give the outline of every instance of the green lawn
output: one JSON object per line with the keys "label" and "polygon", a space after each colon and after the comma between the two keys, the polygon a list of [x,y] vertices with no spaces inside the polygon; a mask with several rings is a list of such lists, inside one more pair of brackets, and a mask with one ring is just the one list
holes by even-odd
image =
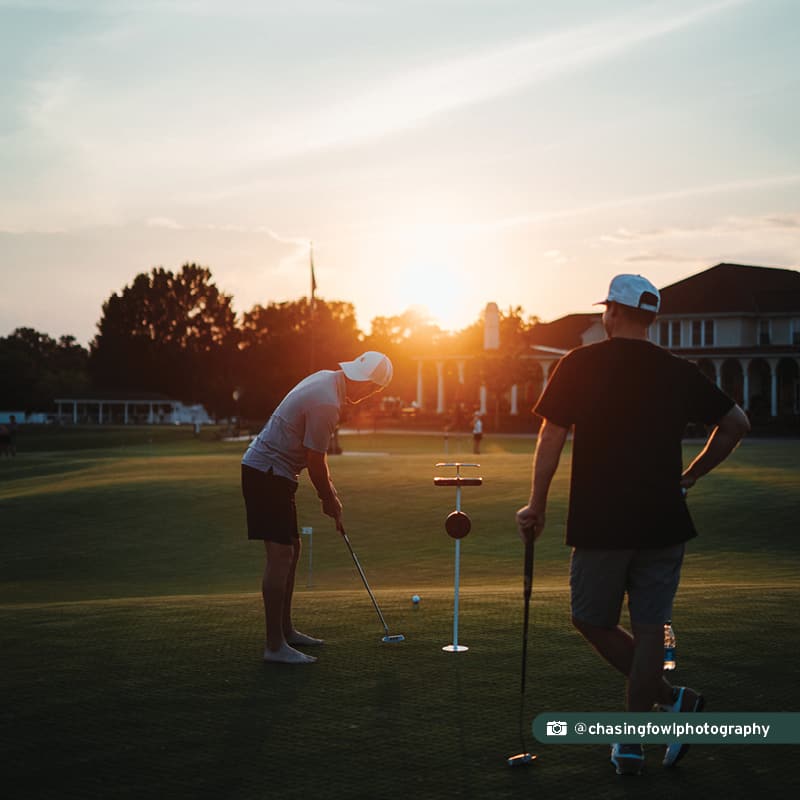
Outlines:
{"label": "green lawn", "polygon": [[[307,589],[305,555],[298,573],[296,616],[299,627],[328,639],[316,665],[296,669],[260,663],[263,619],[258,591],[263,547],[246,541],[237,473],[243,444],[217,442],[210,430],[196,441],[184,429],[148,434],[73,432],[70,441],[39,441],[37,449],[0,462],[0,636],[4,658],[2,737],[11,797],[339,798],[560,797],[743,797],[757,790],[775,797],[794,797],[800,785],[792,766],[798,747],[696,746],[677,770],[663,771],[651,745],[647,777],[624,780],[613,775],[604,746],[530,744],[540,762],[530,770],[507,770],[504,758],[519,749],[517,727],[521,622],[521,550],[512,515],[528,494],[532,439],[488,438],[480,463],[485,486],[464,489],[464,507],[473,519],[473,531],[463,543],[461,641],[471,647],[467,654],[444,654],[440,648],[451,641],[453,548],[442,527],[453,506],[454,490],[433,487],[434,463],[447,457],[470,461],[468,437],[450,438],[446,457],[441,437],[376,435],[342,437],[347,455],[331,459],[349,535],[393,632],[405,633],[406,643],[381,645],[382,629],[343,544],[320,512],[306,477],[298,495],[302,524],[313,526],[314,586]],[[693,491],[690,502],[701,536],[691,543],[673,619],[678,638],[678,679],[705,690],[711,711],[800,711],[795,658],[800,642],[800,543],[797,538],[800,442],[746,441],[728,462]],[[623,681],[598,659],[569,625],[566,574],[569,552],[562,544],[569,458],[567,450],[554,485],[548,530],[537,551],[526,709],[527,720],[544,711],[620,710]],[[409,600],[415,591],[423,597],[416,610]],[[687,459],[699,445],[686,444]]]}

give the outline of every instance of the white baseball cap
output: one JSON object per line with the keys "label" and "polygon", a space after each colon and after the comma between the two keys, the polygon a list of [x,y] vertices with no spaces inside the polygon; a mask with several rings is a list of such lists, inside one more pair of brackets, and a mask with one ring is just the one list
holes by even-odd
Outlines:
{"label": "white baseball cap", "polygon": [[606,304],[614,302],[627,306],[657,313],[660,309],[661,300],[659,291],[650,281],[640,275],[621,274],[614,277],[611,281],[606,299],[595,304]]}
{"label": "white baseball cap", "polygon": [[347,378],[356,381],[370,381],[383,388],[387,386],[393,377],[393,367],[389,358],[384,354],[374,351],[367,351],[353,361],[341,362],[339,364]]}

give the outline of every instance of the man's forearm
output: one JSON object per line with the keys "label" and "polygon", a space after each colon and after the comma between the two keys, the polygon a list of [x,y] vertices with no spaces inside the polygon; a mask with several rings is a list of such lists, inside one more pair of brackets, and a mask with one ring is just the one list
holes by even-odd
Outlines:
{"label": "man's forearm", "polygon": [[745,433],[751,428],[745,414],[737,405],[732,410],[721,420],[708,439],[704,448],[685,471],[683,476],[695,481],[707,474],[727,458],[736,447]]}
{"label": "man's forearm", "polygon": [[566,429],[545,421],[540,432],[534,457],[530,505],[544,507],[552,480],[557,469],[567,433]]}
{"label": "man's forearm", "polygon": [[336,495],[330,476],[325,458],[321,460],[310,460],[308,464],[308,469],[309,477],[317,492],[318,497],[323,503],[330,502]]}

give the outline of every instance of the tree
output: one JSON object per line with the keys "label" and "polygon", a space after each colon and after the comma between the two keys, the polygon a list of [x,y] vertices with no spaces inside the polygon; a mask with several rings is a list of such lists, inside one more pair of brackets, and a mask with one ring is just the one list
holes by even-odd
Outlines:
{"label": "tree", "polygon": [[65,335],[56,340],[45,334],[30,328],[25,327],[14,330],[10,336],[0,339],[0,373],[3,377],[0,387],[0,408],[29,411],[51,411],[55,397],[61,394],[80,392],[88,387],[88,351],[77,343],[73,336]]}
{"label": "tree", "polygon": [[90,366],[93,379],[98,388],[128,391],[159,391],[183,402],[203,402],[211,413],[219,413],[229,405],[233,384],[232,363],[239,337],[230,296],[220,292],[212,282],[211,270],[194,264],[185,264],[177,274],[160,267],[136,276],[131,285],[112,295],[104,304],[97,335],[91,345]]}
{"label": "tree", "polygon": [[270,413],[288,390],[311,372],[320,369],[337,369],[338,362],[355,358],[363,348],[363,338],[357,327],[354,306],[347,302],[316,300],[312,319],[308,298],[259,306],[243,314],[237,371],[240,377],[243,416],[262,418]]}

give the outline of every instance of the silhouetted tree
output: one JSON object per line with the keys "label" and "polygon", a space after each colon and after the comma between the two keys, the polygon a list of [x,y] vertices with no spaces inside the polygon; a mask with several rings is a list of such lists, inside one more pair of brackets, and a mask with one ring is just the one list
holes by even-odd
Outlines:
{"label": "silhouetted tree", "polygon": [[112,295],[104,304],[97,335],[91,345],[90,366],[92,377],[98,388],[128,391],[156,391],[186,402],[203,402],[211,413],[223,413],[229,409],[234,382],[233,365],[238,337],[230,296],[220,292],[212,282],[211,270],[194,264],[186,264],[176,273],[160,268],[136,276],[131,285]]}
{"label": "silhouetted tree", "polygon": [[15,329],[8,337],[0,338],[0,408],[26,411],[50,411],[57,395],[79,392],[89,387],[88,351],[78,344],[73,336],[65,335],[56,340],[46,334],[27,327]]}
{"label": "silhouetted tree", "polygon": [[[243,315],[241,326],[240,353],[237,369],[242,395],[242,414],[246,417],[261,419],[269,414],[289,389],[307,375],[319,369],[337,369],[340,361],[352,359],[364,348],[361,334],[357,327],[353,304],[339,301],[316,300],[312,319],[307,297],[299,300],[258,305]],[[313,360],[312,355],[312,323],[313,327]]]}

